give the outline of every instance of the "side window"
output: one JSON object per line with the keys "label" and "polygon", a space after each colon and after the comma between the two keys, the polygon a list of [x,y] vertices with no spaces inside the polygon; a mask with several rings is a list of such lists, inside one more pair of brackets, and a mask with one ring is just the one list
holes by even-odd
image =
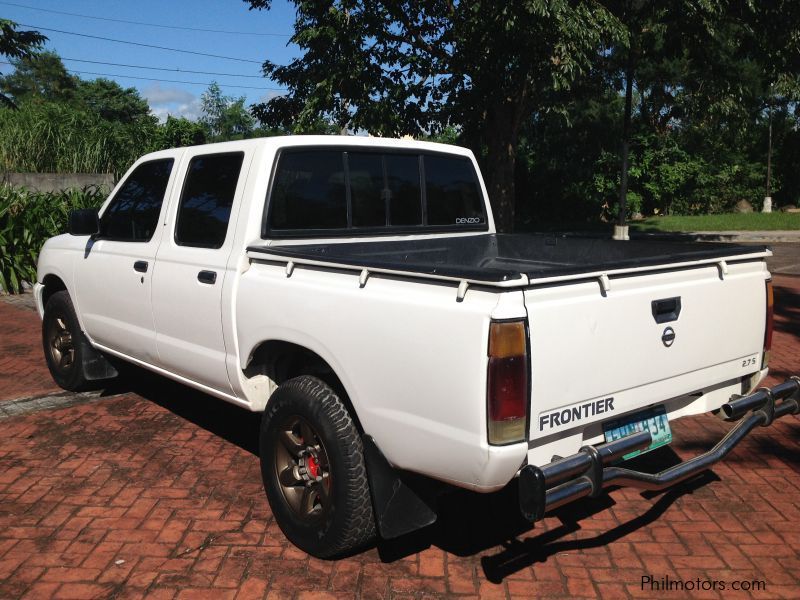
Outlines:
{"label": "side window", "polygon": [[235,191],[239,178],[244,157],[242,152],[196,156],[190,161],[178,208],[175,239],[179,245],[209,248],[220,248],[225,240]]}
{"label": "side window", "polygon": [[468,159],[456,157],[435,155],[424,155],[424,163],[428,221],[428,225],[443,225],[476,224],[484,223],[483,204],[472,164]]}
{"label": "side window", "polygon": [[273,229],[334,229],[347,227],[347,208],[343,156],[340,151],[328,151],[312,150],[308,151],[286,152],[281,155],[277,168],[272,192],[271,225]]}
{"label": "side window", "polygon": [[108,239],[135,242],[148,242],[156,229],[170,174],[174,163],[174,159],[162,159],[142,163],[131,173],[104,212],[100,223],[100,237]]}

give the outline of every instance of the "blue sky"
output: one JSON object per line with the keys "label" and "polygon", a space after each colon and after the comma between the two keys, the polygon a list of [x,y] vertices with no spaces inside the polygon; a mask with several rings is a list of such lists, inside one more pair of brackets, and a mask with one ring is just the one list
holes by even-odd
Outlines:
{"label": "blue sky", "polygon": [[[295,17],[294,7],[285,0],[274,1],[271,11],[251,11],[243,0],[139,0],[133,1],[101,0],[0,0],[0,16],[39,30],[49,38],[46,48],[57,52],[71,71],[101,73],[125,87],[135,87],[149,102],[155,114],[163,119],[168,114],[193,118],[199,115],[199,97],[212,80],[219,83],[225,96],[245,96],[248,104],[264,100],[281,93],[279,85],[260,76],[260,63],[267,58],[283,65],[299,54],[299,48],[288,44]],[[89,38],[46,30],[45,28],[242,59],[247,62],[182,53]],[[234,34],[182,30],[64,15],[57,12],[78,14],[107,19],[153,23],[165,26],[221,30],[239,32]],[[250,77],[195,74],[81,62],[77,60],[243,75]],[[172,80],[199,84],[151,81],[133,77]],[[0,63],[0,73],[6,74],[14,69],[8,65]],[[75,73],[85,79],[94,79],[99,75]]]}

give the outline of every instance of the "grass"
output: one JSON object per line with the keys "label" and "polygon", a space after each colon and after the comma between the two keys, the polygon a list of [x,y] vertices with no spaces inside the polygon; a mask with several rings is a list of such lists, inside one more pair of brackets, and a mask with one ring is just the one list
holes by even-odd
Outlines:
{"label": "grass", "polygon": [[774,213],[735,213],[689,216],[672,216],[650,217],[642,221],[630,223],[631,230],[642,231],[682,232],[717,231],[752,231],[775,230],[800,230],[800,213],[772,212]]}

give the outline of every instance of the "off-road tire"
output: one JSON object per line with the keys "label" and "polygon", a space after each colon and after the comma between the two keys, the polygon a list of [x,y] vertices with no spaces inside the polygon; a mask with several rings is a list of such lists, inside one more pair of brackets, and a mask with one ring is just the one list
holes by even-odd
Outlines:
{"label": "off-road tire", "polygon": [[[300,549],[319,558],[332,558],[351,553],[365,546],[375,537],[375,525],[361,437],[347,409],[334,390],[321,380],[312,376],[300,376],[284,383],[273,394],[263,415],[259,439],[261,470],[265,491],[277,524],[289,540]],[[299,515],[288,502],[277,473],[280,450],[277,446],[282,428],[293,419],[299,419],[310,425],[324,450],[330,472],[329,509],[315,519]]]}

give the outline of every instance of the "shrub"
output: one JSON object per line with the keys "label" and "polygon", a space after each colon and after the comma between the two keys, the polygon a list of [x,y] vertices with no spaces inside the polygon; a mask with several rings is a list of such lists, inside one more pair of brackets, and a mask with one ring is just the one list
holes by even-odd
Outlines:
{"label": "shrub", "polygon": [[46,239],[66,231],[69,214],[73,209],[99,207],[105,198],[105,191],[94,187],[47,193],[36,193],[6,185],[0,185],[0,288],[10,293],[20,293],[23,281],[30,283],[35,282],[38,254]]}

